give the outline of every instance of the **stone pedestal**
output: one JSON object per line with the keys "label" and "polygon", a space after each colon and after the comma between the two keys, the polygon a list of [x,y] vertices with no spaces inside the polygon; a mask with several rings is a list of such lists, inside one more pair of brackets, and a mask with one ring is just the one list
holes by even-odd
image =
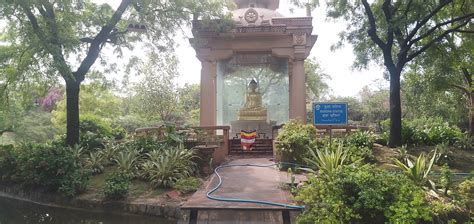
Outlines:
{"label": "stone pedestal", "polygon": [[246,120],[241,121],[237,120],[239,121],[231,121],[230,139],[239,135],[241,131],[241,130],[250,131],[256,130],[257,132],[257,138],[267,138],[272,139],[272,127],[277,123],[274,121],[269,122],[265,121],[244,121]]}

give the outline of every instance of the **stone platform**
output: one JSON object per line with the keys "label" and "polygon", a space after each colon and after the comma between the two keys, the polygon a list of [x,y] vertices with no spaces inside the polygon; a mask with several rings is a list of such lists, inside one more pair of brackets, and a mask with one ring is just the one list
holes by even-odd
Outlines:
{"label": "stone platform", "polygon": [[[192,222],[185,221],[181,220],[180,223],[286,223],[291,223],[300,210],[276,206],[251,203],[219,201],[208,199],[205,194],[217,184],[217,178],[214,174],[204,185],[203,188],[198,191],[181,206],[182,211],[189,211],[189,216]],[[281,188],[283,183],[288,183],[290,178],[287,174],[272,167],[227,167],[220,170],[219,174],[222,176],[223,185],[212,195],[217,197],[247,199],[265,201],[286,204],[294,204],[291,194]],[[253,164],[264,165],[274,163],[268,158],[239,158],[231,161],[229,164]]]}
{"label": "stone platform", "polygon": [[267,138],[271,139],[273,138],[272,133],[272,126],[276,124],[276,122],[272,121],[273,122],[261,121],[249,121],[243,120],[241,121],[232,121],[231,124],[231,128],[229,137],[231,139],[237,135],[235,134],[240,134],[241,130],[250,131],[256,130],[257,132],[257,138]]}

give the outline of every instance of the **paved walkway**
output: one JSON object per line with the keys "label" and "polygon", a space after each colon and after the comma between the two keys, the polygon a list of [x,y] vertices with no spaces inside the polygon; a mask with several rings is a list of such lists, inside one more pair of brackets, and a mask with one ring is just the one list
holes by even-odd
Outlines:
{"label": "paved walkway", "polygon": [[[291,194],[287,191],[281,189],[282,183],[289,183],[289,177],[285,172],[281,172],[273,167],[227,167],[220,170],[219,174],[221,175],[223,183],[221,187],[215,192],[212,195],[217,197],[247,199],[264,201],[287,204],[294,204]],[[209,181],[205,183],[203,188],[195,193],[182,207],[182,209],[229,209],[264,210],[284,210],[287,208],[276,206],[252,203],[230,202],[226,202],[213,200],[206,198],[206,193],[216,185],[218,180],[217,176],[213,175]],[[232,160],[229,164],[254,164],[263,165],[274,164],[269,158],[244,158]]]}

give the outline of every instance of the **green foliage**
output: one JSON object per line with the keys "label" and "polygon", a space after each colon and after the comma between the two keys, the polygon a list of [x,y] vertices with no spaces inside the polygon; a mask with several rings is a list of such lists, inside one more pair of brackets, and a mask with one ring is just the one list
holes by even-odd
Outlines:
{"label": "green foliage", "polygon": [[[177,114],[179,109],[178,98],[178,94],[173,80],[177,77],[177,57],[171,54],[164,57],[152,52],[148,56],[148,60],[142,64],[141,73],[145,77],[135,86],[136,96],[138,101],[136,107],[133,108],[134,112],[150,119],[166,122],[172,122],[176,120],[178,116]],[[161,68],[158,70],[155,68]]]}
{"label": "green foliage", "polygon": [[120,172],[114,172],[106,178],[104,188],[104,194],[106,199],[121,199],[125,198],[128,193],[130,187],[131,181],[130,176],[124,173]]}
{"label": "green foliage", "polygon": [[9,182],[18,183],[26,187],[43,187],[49,190],[61,192],[68,196],[72,196],[85,190],[87,186],[89,177],[88,173],[82,169],[80,162],[70,149],[53,145],[25,144],[16,147],[3,147],[0,151],[1,155],[0,160],[0,165],[2,169],[2,179]]}
{"label": "green foliage", "polygon": [[425,198],[425,194],[423,190],[419,188],[410,182],[405,182],[401,177],[397,180],[392,180],[396,188],[397,186],[396,193],[394,199],[394,203],[388,207],[388,208],[385,212],[385,214],[388,218],[389,223],[418,223],[422,221],[428,221],[432,220],[431,209]]}
{"label": "green foliage", "polygon": [[145,154],[154,150],[162,149],[167,147],[165,141],[160,141],[154,138],[150,137],[138,137],[130,141],[125,142],[124,145],[125,146],[129,148],[137,150],[140,154]]}
{"label": "green foliage", "polygon": [[330,147],[327,147],[323,149],[309,149],[308,152],[309,157],[304,159],[306,163],[314,169],[302,169],[315,173],[314,168],[319,169],[319,173],[323,178],[328,179],[332,179],[336,173],[340,171],[344,166],[346,162],[347,155],[347,151],[344,150],[342,145],[338,145],[334,149]]}
{"label": "green foliage", "polygon": [[368,86],[364,86],[360,92],[359,92],[357,97],[352,96],[346,97],[331,97],[331,101],[348,102],[348,118],[350,124],[365,125],[377,125],[379,121],[384,120],[389,118],[389,104],[388,100],[389,93],[388,89],[381,88],[373,89]]}
{"label": "green foliage", "polygon": [[325,80],[330,79],[330,78],[322,69],[320,64],[313,58],[305,60],[304,68],[305,67],[306,88],[307,98],[307,103],[316,102],[320,101],[324,96],[328,94],[330,89]]}
{"label": "green foliage", "polygon": [[119,118],[114,119],[113,124],[114,127],[120,127],[124,129],[127,133],[134,133],[137,128],[145,127],[149,125],[149,122],[145,119],[135,114],[128,114],[128,115],[117,117]]}
{"label": "green foliage", "polygon": [[309,184],[300,189],[295,199],[302,201],[305,204],[307,209],[298,218],[298,223],[382,223],[386,222],[395,223],[415,223],[421,221],[429,221],[431,218],[429,205],[424,199],[424,191],[404,176],[388,174],[372,166],[354,167],[347,166],[335,173],[332,179],[321,179],[314,177],[310,177]]}
{"label": "green foliage", "polygon": [[362,123],[365,115],[364,113],[365,109],[364,108],[364,104],[356,97],[350,96],[346,96],[348,97],[333,97],[332,96],[331,101],[340,102],[347,102],[348,104],[348,114],[349,124],[353,124]]}
{"label": "green foliage", "polygon": [[178,147],[176,148],[172,148],[164,149],[160,152],[161,156],[157,156],[159,152],[151,152],[148,154],[149,160],[145,162],[142,166],[142,171],[141,176],[146,179],[150,181],[155,187],[171,187],[180,179],[186,178],[193,174],[196,168],[196,164],[193,160],[197,157],[193,150],[189,150],[182,147]]}
{"label": "green foliage", "polygon": [[346,149],[348,152],[348,161],[354,163],[361,162],[368,163],[372,163],[376,161],[376,159],[372,148],[364,147],[347,146]]}
{"label": "green foliage", "polygon": [[140,155],[138,151],[132,148],[125,147],[115,155],[114,160],[118,167],[117,167],[120,172],[128,175],[133,178],[136,174],[138,169],[138,164],[140,157]]}
{"label": "green foliage", "polygon": [[433,186],[432,182],[428,178],[429,173],[430,173],[437,156],[437,152],[435,150],[430,160],[425,153],[421,153],[416,159],[416,161],[412,161],[410,158],[406,158],[404,162],[402,162],[398,159],[394,159],[394,163],[396,167],[400,168],[405,174],[409,178],[415,182],[419,186],[423,186],[430,182],[431,186]]}
{"label": "green foliage", "polygon": [[451,187],[453,183],[453,175],[447,164],[444,164],[441,168],[440,184],[444,191],[444,193],[447,197],[448,194],[448,191]]}
{"label": "green foliage", "polygon": [[362,147],[372,148],[375,140],[375,137],[373,133],[368,131],[356,131],[358,132],[351,133],[346,139],[348,145],[354,146],[358,148],[364,148]]}
{"label": "green foliage", "polygon": [[474,178],[470,178],[465,180],[458,185],[458,190],[459,194],[461,197],[462,201],[467,207],[470,211],[471,215],[472,214],[474,213]]}
{"label": "green foliage", "polygon": [[[48,80],[57,84],[59,75],[70,87],[79,86],[84,79],[93,75],[90,69],[94,64],[104,46],[109,45],[117,57],[123,56],[123,48],[133,49],[133,42],[141,41],[149,52],[158,52],[171,51],[175,39],[173,37],[182,25],[189,23],[191,18],[200,19],[212,29],[219,31],[227,31],[231,26],[231,19],[226,10],[227,1],[203,1],[189,0],[171,1],[166,4],[156,1],[137,0],[139,1],[122,1],[115,10],[108,4],[97,4],[91,1],[63,1],[59,2],[42,1],[3,1],[0,5],[0,20],[4,21],[5,31],[1,34],[0,67],[0,82],[8,81],[8,86],[15,82],[24,83],[34,83],[37,79],[41,81]],[[85,87],[81,87],[79,101],[76,95],[72,94],[66,97],[82,105],[68,105],[72,108],[80,108],[82,116],[87,111],[105,118],[114,117],[122,112],[116,108],[118,98],[107,92],[101,97],[97,97],[101,89],[95,89],[86,94],[89,90]],[[64,100],[56,110],[60,115],[55,114],[54,122],[61,132],[65,133],[66,118],[65,113],[66,104]],[[147,24],[146,36],[127,31],[127,24],[132,21],[140,21]],[[106,71],[113,73],[117,70],[117,65],[102,57],[101,63]],[[77,136],[68,136],[69,142],[75,144]],[[78,111],[70,111],[74,116],[77,120],[79,114]],[[77,63],[68,63],[70,58],[74,58]],[[77,128],[75,124],[68,128]],[[167,59],[172,57],[162,57]],[[25,95],[34,95],[30,93]]]}
{"label": "green foliage", "polygon": [[277,152],[281,154],[282,158],[282,161],[287,162],[302,163],[303,161],[304,155],[310,147],[315,145],[316,143],[317,132],[313,125],[309,124],[305,125],[298,121],[294,120],[289,120],[291,121],[285,123],[281,131],[278,135],[276,139],[277,143],[276,148]]}
{"label": "green foliage", "polygon": [[349,152],[349,156],[348,159],[353,162],[359,161],[370,162],[375,162],[375,157],[372,150],[375,140],[375,136],[372,132],[368,131],[358,131],[348,136],[344,140],[344,144]]}
{"label": "green foliage", "polygon": [[100,137],[108,137],[112,136],[112,129],[110,124],[98,117],[94,115],[82,115],[80,121],[80,131],[83,133],[91,132],[96,134]]}
{"label": "green foliage", "polygon": [[[392,142],[388,143],[392,146],[398,146],[402,143],[400,126],[402,108],[400,96],[400,77],[406,66],[414,63],[409,63],[426,55],[429,49],[444,48],[443,43],[448,39],[453,39],[456,47],[459,39],[453,35],[466,35],[461,30],[468,29],[472,18],[473,5],[463,1],[440,1],[436,0],[420,1],[364,1],[331,0],[327,2],[327,15],[332,18],[345,20],[348,24],[346,29],[339,34],[339,41],[336,46],[342,46],[344,42],[349,42],[353,47],[354,53],[356,54],[354,66],[360,68],[367,68],[372,61],[385,67],[391,79],[390,94],[390,111],[392,120],[390,138]],[[459,57],[472,63],[470,59],[470,47],[467,56]],[[457,50],[447,48],[445,54],[451,54]],[[442,61],[432,64],[443,64],[443,59]]]}
{"label": "green foliage", "polygon": [[17,166],[17,162],[16,158],[17,158],[16,152],[13,145],[0,145],[0,168],[1,172],[0,181],[10,181],[14,175],[16,170],[15,170]]}
{"label": "green foliage", "polygon": [[104,170],[104,154],[103,154],[100,152],[91,152],[85,162],[85,168],[90,170],[93,175],[99,174],[103,172]]}
{"label": "green foliage", "polygon": [[[406,114],[409,117],[430,116],[437,116],[452,124],[468,127],[469,122],[470,110],[472,86],[473,57],[472,50],[474,46],[474,42],[470,35],[466,33],[456,33],[448,36],[434,48],[428,49],[425,55],[412,64],[404,75],[404,80],[402,88],[402,92],[406,99]],[[465,4],[465,8],[472,11],[472,4]]]}
{"label": "green foliage", "polygon": [[436,164],[439,165],[448,164],[453,161],[454,157],[453,159],[452,153],[448,145],[448,143],[440,143],[442,144],[437,144],[435,147],[435,149],[437,153],[435,161]]}
{"label": "green foliage", "polygon": [[109,165],[113,163],[114,161],[114,156],[115,158],[117,151],[118,153],[118,147],[115,143],[111,142],[106,142],[108,143],[104,144],[104,149],[101,150],[97,153],[100,153],[102,158],[103,158],[105,165]]}
{"label": "green foliage", "polygon": [[455,144],[455,146],[461,149],[467,150],[471,150],[473,147],[473,139],[470,135],[469,133],[461,133],[463,134],[459,135],[458,139]]}
{"label": "green foliage", "polygon": [[85,115],[80,117],[80,145],[83,146],[86,151],[95,151],[103,148],[107,141],[112,140],[117,140],[125,138],[125,132],[123,128],[112,128],[110,123],[94,115]]}
{"label": "green foliage", "polygon": [[77,169],[69,174],[65,175],[66,177],[62,180],[61,185],[58,190],[65,195],[69,197],[72,197],[76,195],[85,191],[86,191],[87,187],[89,183],[90,174],[86,170],[81,167]]}
{"label": "green foliage", "polygon": [[[402,93],[405,99],[406,111],[406,117],[411,118],[424,117],[440,117],[442,120],[454,125],[466,124],[468,120],[468,104],[464,98],[463,93],[449,88],[450,87],[448,83],[455,81],[455,83],[459,83],[459,75],[452,72],[444,73],[440,72],[440,69],[429,68],[434,65],[430,63],[417,68],[414,66],[409,66],[410,70],[404,74],[404,81],[402,87]],[[437,62],[441,66],[445,67],[445,62],[441,63]]]}
{"label": "green foliage", "polygon": [[[402,120],[402,142],[405,144],[419,144],[434,145],[447,142],[445,143],[454,144],[458,140],[462,133],[460,132],[459,128],[450,126],[450,125],[439,118],[419,118],[411,120]],[[383,132],[387,132],[390,124],[389,120],[381,122]]]}
{"label": "green foliage", "polygon": [[14,129],[15,135],[15,140],[18,142],[44,143],[53,138],[55,133],[55,129],[51,122],[51,114],[47,112],[39,110],[32,110],[24,116],[19,120]]}
{"label": "green foliage", "polygon": [[[80,131],[84,133],[90,130],[90,132],[107,136],[112,136],[113,131],[111,127],[112,118],[119,117],[121,114],[121,101],[119,97],[113,95],[110,87],[108,87],[97,81],[87,85],[82,85],[79,98],[80,118],[81,122]],[[59,134],[65,133],[66,117],[66,96],[64,99],[59,102],[57,108],[52,113],[52,121]]]}
{"label": "green foliage", "polygon": [[190,193],[194,192],[198,190],[202,183],[202,182],[199,178],[191,177],[187,177],[189,178],[180,179],[174,184],[174,188],[178,190],[180,192],[184,194]]}
{"label": "green foliage", "polygon": [[197,84],[185,84],[185,87],[178,88],[178,92],[179,106],[183,117],[181,118],[186,121],[185,125],[197,126],[199,125],[200,93],[200,86]]}

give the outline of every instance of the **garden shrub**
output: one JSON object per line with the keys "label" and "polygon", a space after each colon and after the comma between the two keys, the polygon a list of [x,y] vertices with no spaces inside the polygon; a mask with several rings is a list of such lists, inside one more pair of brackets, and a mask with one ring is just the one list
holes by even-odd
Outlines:
{"label": "garden shrub", "polygon": [[13,182],[18,183],[26,187],[43,187],[49,190],[62,192],[68,196],[72,196],[83,191],[87,186],[89,178],[89,174],[82,169],[81,164],[74,156],[71,150],[65,147],[58,147],[53,145],[43,144],[25,144],[15,148],[15,158],[10,160],[15,162],[15,167],[11,166],[7,172],[11,174],[9,179]]}
{"label": "garden shrub", "polygon": [[136,150],[132,148],[125,147],[125,148],[118,152],[116,154],[114,157],[114,161],[117,165],[117,169],[126,174],[134,178],[137,172],[140,156],[139,152]]}
{"label": "garden shrub", "polygon": [[[142,170],[140,176],[149,181],[156,187],[171,187],[180,179],[186,178],[190,176],[195,172],[196,168],[196,164],[193,160],[196,158],[196,154],[194,150],[186,149],[182,147],[176,147],[163,150],[160,154],[156,153],[148,153],[149,160],[142,164]],[[160,156],[149,156],[154,154]]]}
{"label": "garden shrub", "polygon": [[276,147],[277,153],[281,154],[281,158],[283,162],[289,162],[302,164],[304,156],[309,148],[313,148],[316,144],[316,140],[317,134],[316,128],[310,124],[303,125],[300,121],[292,120],[288,121],[290,122],[285,123],[281,131],[278,135],[276,139],[277,142]]}
{"label": "garden shrub", "polygon": [[362,161],[365,163],[371,163],[376,161],[376,159],[372,148],[364,147],[360,147],[362,148],[351,146],[349,146],[345,148],[347,149],[349,153],[349,157],[348,158],[350,162],[353,162]]}
{"label": "garden shrub", "polygon": [[104,167],[105,159],[104,154],[100,152],[95,152],[93,153],[91,152],[85,161],[85,168],[86,168],[94,175],[102,173],[104,171]]}
{"label": "garden shrub", "polygon": [[141,137],[128,141],[123,144],[122,143],[122,147],[126,147],[137,150],[140,154],[145,154],[151,151],[156,150],[161,150],[168,147],[167,143],[160,142],[151,137]]}
{"label": "garden shrub", "polygon": [[358,131],[350,135],[345,138],[345,142],[346,148],[349,152],[349,160],[353,162],[359,161],[363,161],[367,163],[372,162],[376,160],[372,150],[375,139],[375,135],[368,131]]}
{"label": "garden shrub", "polygon": [[375,136],[371,132],[367,131],[357,131],[353,133],[346,137],[346,141],[348,145],[354,146],[360,148],[366,147],[367,148],[372,148],[375,140]]}
{"label": "garden shrub", "polygon": [[125,138],[126,134],[125,130],[122,128],[112,128],[110,123],[105,121],[98,117],[91,115],[83,115],[80,119],[80,144],[89,151],[93,151],[104,148],[104,143],[110,139],[119,140]]}
{"label": "garden shrub", "polygon": [[144,119],[139,116],[135,115],[125,115],[114,119],[113,124],[114,127],[122,127],[126,132],[130,133],[134,133],[137,128],[145,127],[150,124]]}
{"label": "garden shrub", "polygon": [[186,178],[180,179],[175,183],[174,187],[175,189],[184,194],[190,193],[194,192],[198,190],[202,183],[200,179],[195,177],[190,177]]}
{"label": "garden shrub", "polygon": [[106,199],[121,199],[125,198],[128,193],[131,182],[131,180],[130,176],[125,173],[121,172],[115,172],[106,177],[104,188],[104,194]]}
{"label": "garden shrub", "polygon": [[15,172],[17,166],[17,162],[15,150],[13,145],[0,145],[0,181],[10,181]]}
{"label": "garden shrub", "polygon": [[[416,118],[418,119],[406,120],[402,120],[402,140],[403,144],[417,144],[434,145],[446,142],[451,145],[458,141],[462,134],[458,127],[451,126],[440,118]],[[385,121],[381,122],[382,130],[387,133],[389,132],[390,120]]]}
{"label": "garden shrub", "polygon": [[460,183],[458,187],[458,191],[462,201],[470,211],[471,214],[474,215],[474,178],[469,178]]}
{"label": "garden shrub", "polygon": [[473,145],[473,139],[469,133],[467,132],[463,133],[458,137],[458,138],[455,144],[456,147],[466,150],[471,150]]}
{"label": "garden shrub", "polygon": [[[299,168],[314,174],[318,173],[321,178],[333,178],[334,174],[338,172],[347,164],[346,160],[348,156],[347,150],[343,149],[343,145],[339,144],[335,145],[328,145],[323,148],[309,149],[306,157],[304,159],[309,168]],[[317,173],[316,170],[320,170]]]}
{"label": "garden shrub", "polygon": [[307,207],[306,211],[298,217],[298,223],[382,223],[386,222],[395,223],[414,223],[431,220],[430,208],[428,203],[424,199],[424,191],[403,175],[390,175],[370,165],[359,167],[354,167],[348,166],[333,175],[333,177],[328,179],[319,179],[315,177],[310,177],[309,184],[301,188],[297,194],[296,198],[304,203]]}

